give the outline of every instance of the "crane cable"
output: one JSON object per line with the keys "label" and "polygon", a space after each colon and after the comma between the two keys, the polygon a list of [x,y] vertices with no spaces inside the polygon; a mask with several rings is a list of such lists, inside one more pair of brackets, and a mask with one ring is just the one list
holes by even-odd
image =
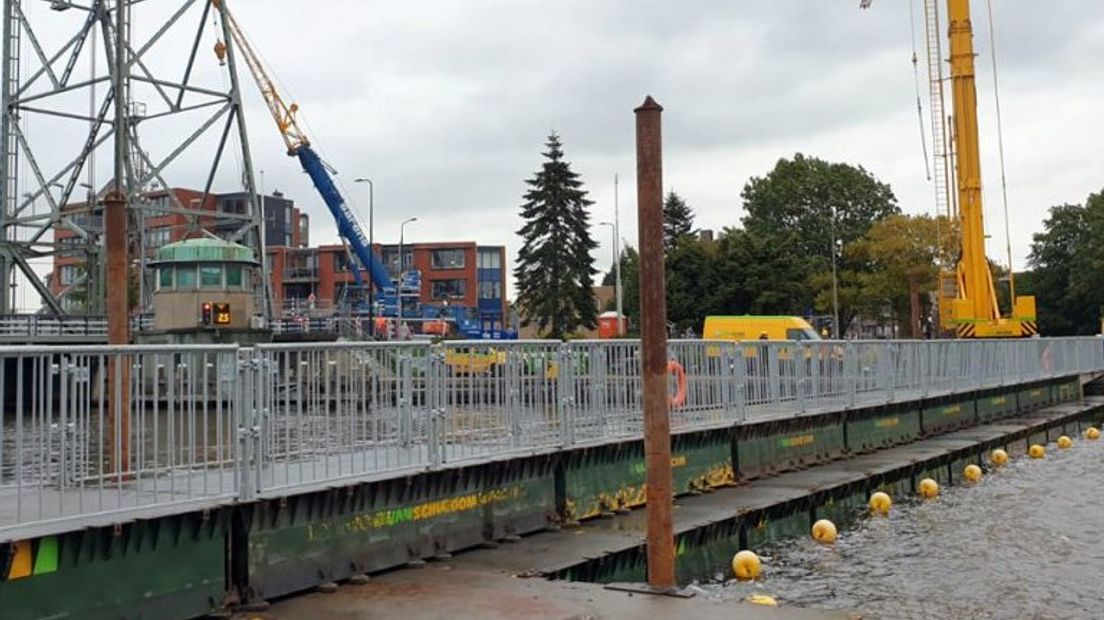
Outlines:
{"label": "crane cable", "polygon": [[916,99],[916,106],[921,139],[922,153],[925,166],[925,174],[927,182],[932,180],[931,171],[931,165],[929,161],[926,139],[924,128],[922,107],[919,75],[918,70],[918,63],[914,9],[915,5],[914,0],[910,0],[909,7],[909,11],[910,33],[912,45],[912,54],[911,59],[914,77],[914,83]]}
{"label": "crane cable", "polygon": [[1005,160],[1003,140],[1003,131],[998,76],[997,51],[992,0],[987,0],[988,22],[990,37],[991,56],[996,113],[1000,170],[1006,240],[1006,247],[1009,271],[1010,303],[1015,304],[1015,294],[1014,273],[1010,233],[1009,212]]}
{"label": "crane cable", "polygon": [[[239,29],[240,36],[250,44],[253,54],[261,65],[266,68],[267,77],[278,91],[287,95],[289,101],[295,102],[295,97],[291,95],[291,92],[280,79],[278,74],[271,70],[272,65],[262,53],[259,48],[254,45],[244,30]],[[318,143],[311,141],[310,146],[318,155],[322,163],[333,175],[332,180],[350,209],[357,210],[355,201],[349,198],[352,194],[342,182],[337,170],[329,163],[330,159],[322,146]],[[315,136],[319,134],[314,130],[303,110],[299,109],[296,115],[296,120],[304,128],[306,136]],[[221,40],[221,28],[216,27],[217,36]],[[341,241],[345,244],[345,239],[341,236]],[[224,78],[228,70],[224,74]]]}
{"label": "crane cable", "polygon": [[[934,162],[929,157],[926,142],[926,134],[924,127],[921,99],[920,80],[918,73],[918,64],[916,36],[917,27],[915,18],[916,10],[915,0],[909,0],[909,13],[910,33],[912,45],[912,58],[918,117],[925,168],[927,182],[932,182],[932,166]],[[936,259],[943,270],[951,262],[945,255],[943,221],[937,207],[933,216],[936,232]]]}

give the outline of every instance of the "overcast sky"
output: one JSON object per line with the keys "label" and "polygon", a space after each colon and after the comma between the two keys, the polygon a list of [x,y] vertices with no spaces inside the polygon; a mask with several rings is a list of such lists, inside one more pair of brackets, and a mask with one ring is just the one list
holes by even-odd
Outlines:
{"label": "overcast sky", "polygon": [[[733,1],[575,0],[329,0],[304,3],[287,0],[234,0],[229,6],[306,117],[314,143],[338,172],[349,199],[367,216],[368,188],[350,181],[368,175],[376,184],[376,240],[397,240],[399,220],[416,215],[406,235],[412,241],[467,240],[506,246],[511,262],[517,251],[523,181],[539,169],[544,139],[553,129],[561,135],[567,156],[594,199],[593,222],[613,219],[613,175],[621,174],[622,236],[636,246],[633,109],[650,93],[664,106],[665,186],[681,193],[696,211],[696,226],[717,229],[738,224],[742,213],[739,193],[749,176],[767,173],[777,159],[797,152],[862,165],[893,188],[905,213],[930,212],[934,193],[926,179],[911,62],[910,1],[875,0],[872,10],[859,11],[857,0],[749,0]],[[1104,108],[1104,3],[1093,0],[994,0],[1014,258],[1020,268],[1049,205],[1080,201],[1104,186],[1101,124]],[[269,190],[280,189],[312,215],[314,243],[336,240],[334,224],[296,162],[288,158],[255,88],[246,83],[246,103],[253,158]],[[1003,261],[1004,246],[989,35],[983,0],[974,1],[987,225],[991,256]],[[201,167],[182,166],[169,181],[180,186],[202,185]],[[609,229],[595,228],[601,269],[611,261]]]}

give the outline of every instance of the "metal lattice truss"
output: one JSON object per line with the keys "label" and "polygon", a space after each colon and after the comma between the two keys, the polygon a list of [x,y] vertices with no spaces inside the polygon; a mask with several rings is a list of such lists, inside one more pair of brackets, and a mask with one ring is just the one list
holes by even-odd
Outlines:
{"label": "metal lattice truss", "polygon": [[[259,210],[232,45],[222,15],[227,1],[193,0],[88,0],[81,2],[57,0],[3,0],[2,114],[0,128],[0,276],[13,286],[0,286],[0,313],[13,311],[15,286],[33,286],[46,311],[61,314],[71,311],[101,313],[104,296],[102,206],[98,205],[106,189],[113,187],[116,91],[125,93],[125,187],[128,197],[132,256],[143,260],[162,240],[148,239],[147,219],[181,213],[192,226],[216,227],[223,237],[251,246],[263,257],[262,215]],[[251,196],[244,211],[212,211],[208,199],[216,183],[241,190]],[[83,256],[79,277],[51,286],[41,274],[57,256]],[[116,75],[116,26],[119,11],[123,10],[125,70]],[[182,205],[169,178],[178,178],[178,186],[201,187],[202,198]],[[140,270],[144,304],[153,284],[145,268]],[[73,233],[60,244],[53,233],[65,229]],[[97,175],[96,157],[102,157],[102,175]],[[218,43],[218,57],[210,51]]]}

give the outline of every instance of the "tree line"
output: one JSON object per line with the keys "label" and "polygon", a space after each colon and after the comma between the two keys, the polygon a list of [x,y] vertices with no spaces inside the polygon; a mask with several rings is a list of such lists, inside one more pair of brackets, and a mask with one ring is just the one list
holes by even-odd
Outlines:
{"label": "tree line", "polygon": [[[857,316],[895,326],[900,337],[923,337],[937,330],[932,308],[941,270],[953,267],[959,242],[957,224],[943,216],[903,215],[891,188],[861,166],[827,161],[799,153],[779,160],[766,175],[749,178],[741,192],[743,213],[711,239],[696,234],[693,207],[674,190],[665,195],[664,241],[668,320],[678,334],[700,331],[704,316],[719,314],[773,314],[824,317],[825,328],[833,314],[833,288],[838,299],[840,335],[846,337]],[[515,273],[522,324],[536,324],[543,335],[559,338],[596,325],[598,309],[591,290],[596,273],[590,253],[597,246],[590,232],[589,198],[578,175],[571,170],[558,135],[548,138],[542,168],[529,181],[521,211],[525,224],[518,232],[523,241]],[[1037,295],[1040,326],[1044,334],[1093,333],[1104,307],[1104,196],[1096,193],[1083,204],[1054,207],[1032,247],[1029,272],[1016,275],[1017,293]],[[624,311],[636,325],[639,317],[639,254],[631,245],[621,251]],[[601,281],[605,285],[615,284],[612,264]],[[993,265],[996,282],[1004,272]]]}

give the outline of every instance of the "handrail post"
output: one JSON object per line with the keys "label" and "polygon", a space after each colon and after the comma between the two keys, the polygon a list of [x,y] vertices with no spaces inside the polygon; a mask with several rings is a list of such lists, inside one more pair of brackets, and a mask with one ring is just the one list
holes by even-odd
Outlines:
{"label": "handrail post", "polygon": [[571,368],[570,361],[571,352],[570,345],[566,343],[561,343],[556,352],[556,357],[558,369],[557,378],[558,397],[557,402],[557,417],[560,427],[560,442],[562,447],[567,448],[575,442],[575,436],[573,408],[575,387],[575,378]]}
{"label": "handrail post", "polygon": [[847,384],[848,400],[848,408],[854,408],[856,403],[856,388],[858,367],[858,363],[853,342],[848,341],[845,346],[845,380]]}
{"label": "handrail post", "polygon": [[445,377],[446,369],[445,353],[440,344],[432,345],[427,352],[426,383],[426,404],[428,431],[427,445],[428,455],[427,467],[432,470],[440,468],[444,460],[442,453],[442,413],[447,397],[445,393],[446,387]]}
{"label": "handrail post", "polygon": [[883,353],[885,358],[882,367],[884,368],[885,386],[887,396],[886,401],[888,404],[894,402],[895,398],[897,360],[895,353],[900,346],[892,342],[886,342]]}

